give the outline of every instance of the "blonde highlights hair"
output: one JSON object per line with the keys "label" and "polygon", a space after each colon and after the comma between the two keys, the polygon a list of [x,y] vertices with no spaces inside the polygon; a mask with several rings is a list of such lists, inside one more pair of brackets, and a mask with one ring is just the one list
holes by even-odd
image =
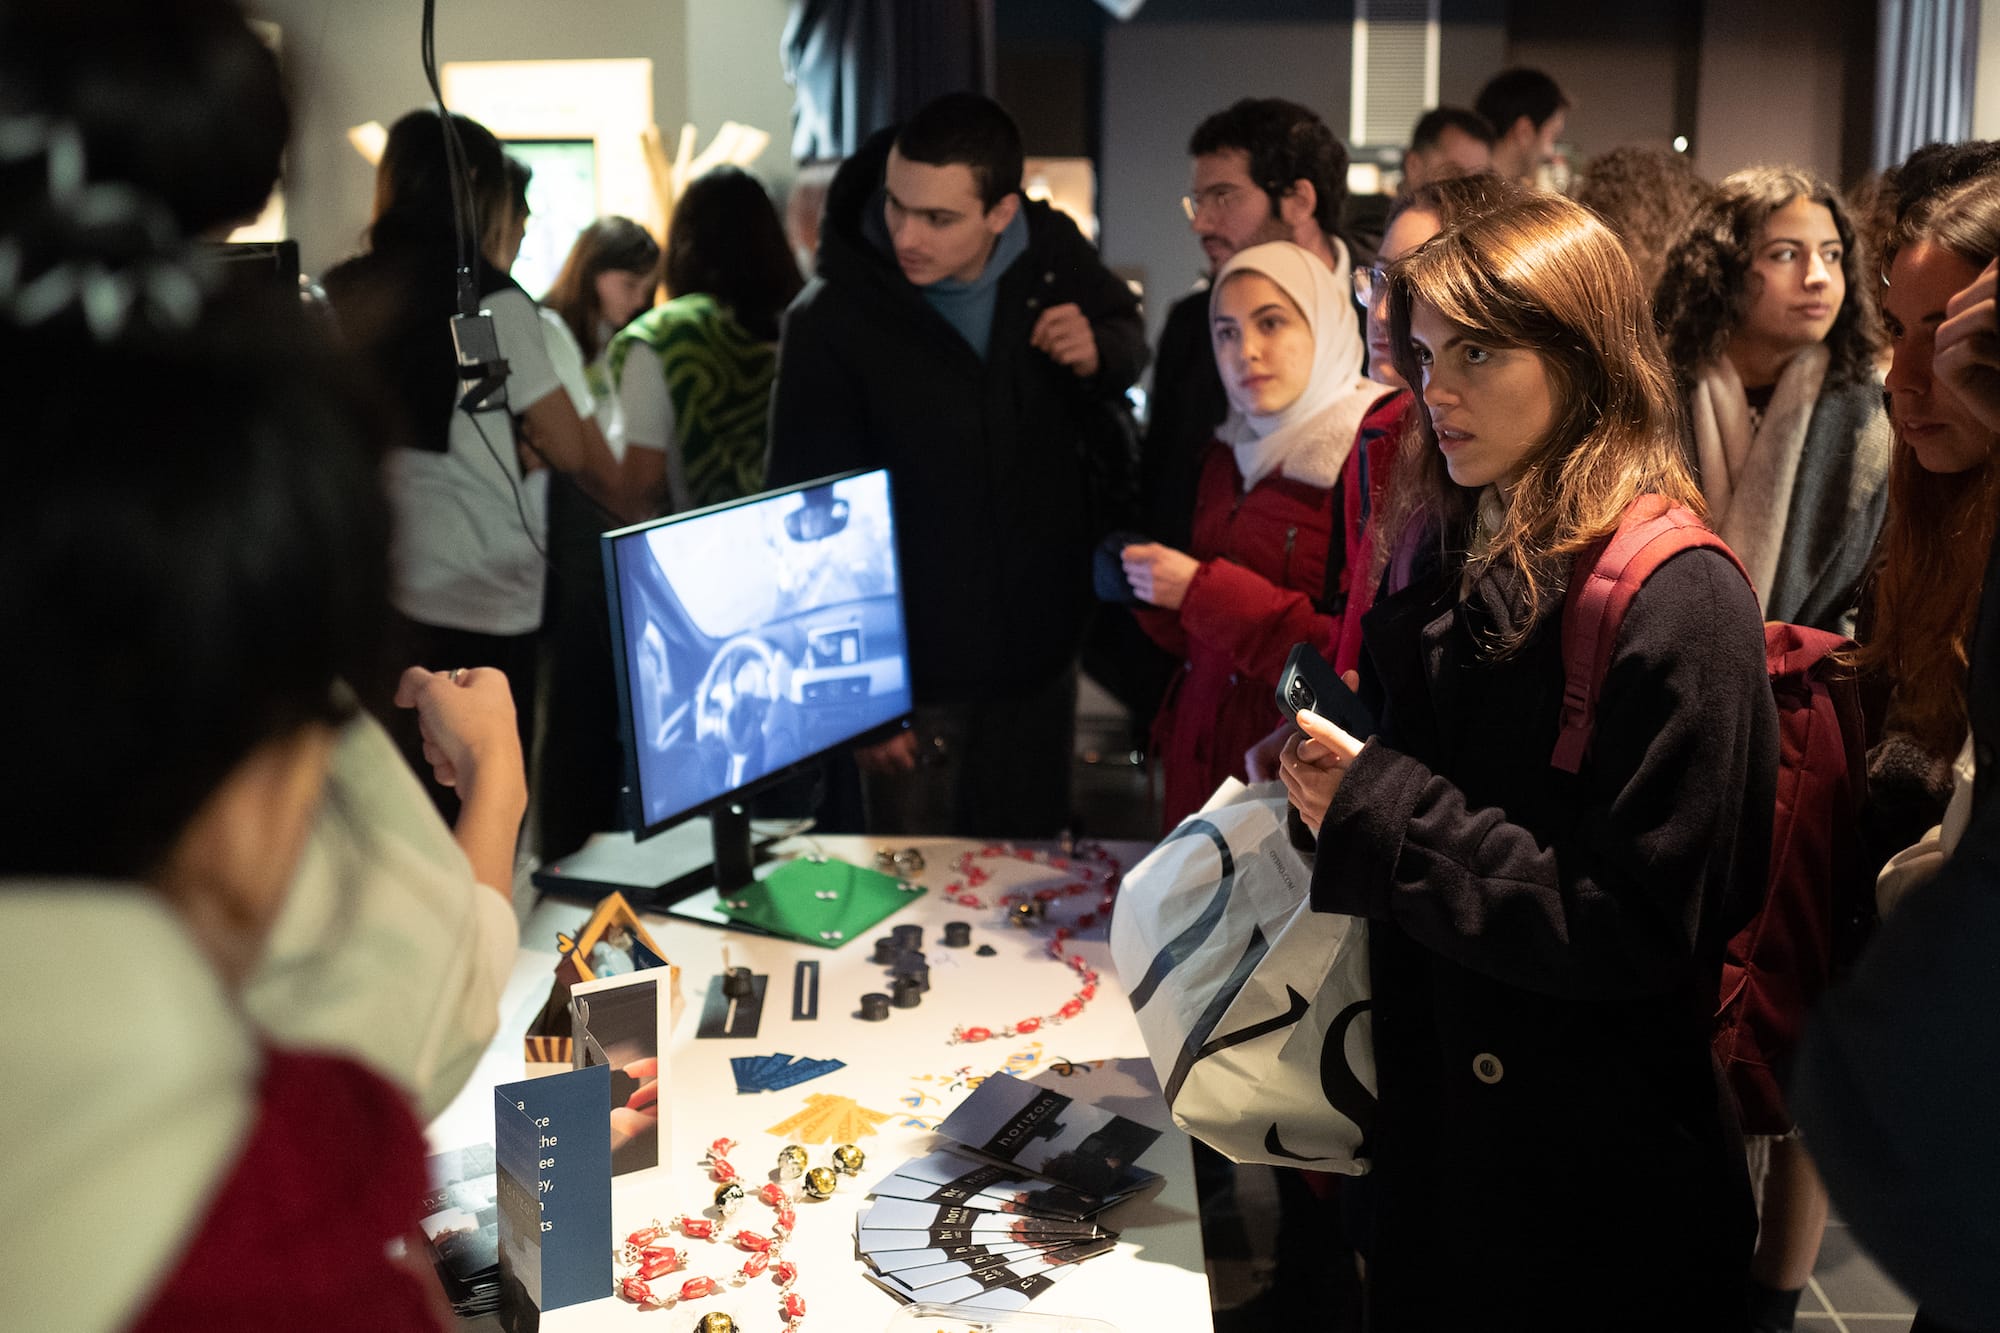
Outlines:
{"label": "blonde highlights hair", "polygon": [[1522,603],[1519,627],[1496,644],[1500,656],[1516,649],[1564,594],[1576,555],[1615,529],[1632,500],[1653,492],[1701,514],[1702,498],[1684,457],[1681,404],[1652,326],[1647,299],[1631,261],[1614,235],[1591,212],[1560,196],[1529,195],[1480,213],[1437,237],[1395,264],[1389,273],[1391,344],[1397,368],[1413,387],[1425,383],[1410,341],[1411,307],[1420,301],[1482,345],[1532,350],[1543,364],[1557,413],[1546,435],[1536,444],[1511,487],[1505,520],[1478,555],[1468,554],[1479,492],[1452,482],[1426,409],[1414,411],[1400,459],[1385,542],[1437,540],[1448,567],[1460,566],[1475,579],[1494,565],[1515,570]]}

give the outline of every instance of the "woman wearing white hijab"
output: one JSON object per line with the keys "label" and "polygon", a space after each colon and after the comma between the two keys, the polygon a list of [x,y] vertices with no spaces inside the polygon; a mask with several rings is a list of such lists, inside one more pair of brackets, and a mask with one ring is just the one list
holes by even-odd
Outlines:
{"label": "woman wearing white hijab", "polygon": [[1309,640],[1331,659],[1340,630],[1337,604],[1346,593],[1348,542],[1335,539],[1344,489],[1362,486],[1353,447],[1364,417],[1392,389],[1361,376],[1362,340],[1345,264],[1336,272],[1294,243],[1274,242],[1240,250],[1218,273],[1210,295],[1211,338],[1232,409],[1203,460],[1189,553],[1149,542],[1129,545],[1122,552],[1127,581],[1142,603],[1138,621],[1162,647],[1186,659],[1155,722],[1155,750],[1163,761],[1167,827],[1199,807],[1224,777],[1244,777],[1244,752],[1272,729],[1276,679],[1293,644]]}

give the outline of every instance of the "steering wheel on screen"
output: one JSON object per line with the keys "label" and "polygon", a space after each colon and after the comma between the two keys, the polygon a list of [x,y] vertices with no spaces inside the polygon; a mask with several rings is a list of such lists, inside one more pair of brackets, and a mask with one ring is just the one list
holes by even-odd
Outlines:
{"label": "steering wheel on screen", "polygon": [[740,635],[724,643],[712,659],[695,692],[696,736],[719,738],[729,753],[727,779],[730,786],[740,785],[751,773],[752,761],[761,766],[764,724],[777,700],[778,656],[766,642],[752,635]]}

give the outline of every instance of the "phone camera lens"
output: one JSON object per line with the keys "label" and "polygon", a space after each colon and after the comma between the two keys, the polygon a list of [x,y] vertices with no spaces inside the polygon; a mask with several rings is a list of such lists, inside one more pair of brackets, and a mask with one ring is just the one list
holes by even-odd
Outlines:
{"label": "phone camera lens", "polygon": [[1311,709],[1314,702],[1312,691],[1303,679],[1295,678],[1292,682],[1288,697],[1294,706],[1301,709]]}

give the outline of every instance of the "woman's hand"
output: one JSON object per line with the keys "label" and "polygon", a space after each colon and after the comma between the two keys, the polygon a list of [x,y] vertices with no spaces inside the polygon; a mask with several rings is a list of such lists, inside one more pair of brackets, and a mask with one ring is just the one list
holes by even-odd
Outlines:
{"label": "woman's hand", "polygon": [[1933,374],[1944,380],[1986,428],[2000,433],[2000,330],[1996,330],[1996,272],[2000,270],[2000,261],[1989,263],[1974,282],[1953,296],[1946,306],[1947,317],[1939,326],[1934,340]]}
{"label": "woman's hand", "polygon": [[1282,752],[1296,729],[1288,722],[1281,724],[1268,735],[1245,752],[1246,773],[1250,783],[1257,783],[1280,779],[1279,766]]}
{"label": "woman's hand", "polygon": [[1179,610],[1193,578],[1200,567],[1200,562],[1179,550],[1156,543],[1141,543],[1123,547],[1120,554],[1125,577],[1135,596],[1152,605],[1169,610]]}
{"label": "woman's hand", "polygon": [[[1300,732],[1287,742],[1280,759],[1280,774],[1293,806],[1299,811],[1302,820],[1316,837],[1344,778],[1346,768],[1360,752],[1364,743],[1316,714],[1302,710],[1295,715]],[[1350,672],[1350,687],[1355,683]]]}

